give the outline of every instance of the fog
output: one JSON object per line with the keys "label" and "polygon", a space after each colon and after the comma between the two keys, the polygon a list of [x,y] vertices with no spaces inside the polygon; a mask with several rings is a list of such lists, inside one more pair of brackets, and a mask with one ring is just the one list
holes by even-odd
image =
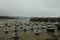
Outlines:
{"label": "fog", "polygon": [[0,16],[21,16],[32,17],[30,16],[39,17],[59,17],[60,15],[60,0],[0,0]]}

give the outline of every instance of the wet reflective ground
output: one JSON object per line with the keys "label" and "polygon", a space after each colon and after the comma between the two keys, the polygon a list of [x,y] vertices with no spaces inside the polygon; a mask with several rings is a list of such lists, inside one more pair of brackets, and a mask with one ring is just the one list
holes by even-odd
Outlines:
{"label": "wet reflective ground", "polygon": [[[46,28],[44,28],[44,29],[40,27],[43,25],[39,24],[42,22],[35,22],[39,25],[35,25],[34,23],[33,28],[33,30],[29,29],[32,27],[30,27],[31,23],[30,25],[26,25],[26,23],[29,23],[29,20],[25,19],[8,19],[10,20],[4,19],[0,19],[0,24],[5,25],[3,27],[0,27],[0,40],[16,40],[12,38],[14,37],[13,36],[14,30],[13,30],[16,26],[17,29],[18,36],[19,36],[17,40],[60,40],[60,30],[57,30],[57,27],[55,27],[55,31],[53,32],[47,32]],[[35,35],[35,33],[36,27],[39,27],[38,31],[39,29],[39,35]],[[5,33],[4,30],[7,29],[8,31],[8,33]],[[27,31],[24,31],[23,27],[24,29],[25,27]],[[7,23],[8,25],[6,26],[5,24]],[[18,26],[15,25],[18,24],[20,25]],[[8,27],[9,24],[11,26],[9,27]],[[22,22],[22,25],[19,24],[21,24]],[[23,28],[21,28],[22,26]],[[46,27],[46,26],[45,25],[45,27]]]}

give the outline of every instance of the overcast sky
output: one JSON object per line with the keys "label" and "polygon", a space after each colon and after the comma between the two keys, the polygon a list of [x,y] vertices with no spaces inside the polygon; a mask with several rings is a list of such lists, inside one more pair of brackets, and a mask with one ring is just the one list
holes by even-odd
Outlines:
{"label": "overcast sky", "polygon": [[42,17],[40,16],[45,17],[51,16],[50,17],[54,16],[52,17],[56,16],[60,16],[60,0],[0,0],[0,16],[27,16],[28,17],[33,16]]}

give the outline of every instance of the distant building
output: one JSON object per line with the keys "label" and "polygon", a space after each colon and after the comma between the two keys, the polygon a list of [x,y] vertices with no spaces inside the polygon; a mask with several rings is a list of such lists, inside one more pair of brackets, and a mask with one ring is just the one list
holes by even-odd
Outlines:
{"label": "distant building", "polygon": [[39,22],[49,22],[47,21],[54,22],[60,22],[60,17],[32,17],[34,18],[30,18],[30,21],[36,22],[34,21]]}

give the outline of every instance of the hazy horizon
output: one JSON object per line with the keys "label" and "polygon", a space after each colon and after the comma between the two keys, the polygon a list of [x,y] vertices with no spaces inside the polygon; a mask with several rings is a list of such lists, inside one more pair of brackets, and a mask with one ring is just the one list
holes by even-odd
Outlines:
{"label": "hazy horizon", "polygon": [[0,0],[0,16],[18,16],[31,17],[31,16],[36,17],[60,17],[60,0]]}

